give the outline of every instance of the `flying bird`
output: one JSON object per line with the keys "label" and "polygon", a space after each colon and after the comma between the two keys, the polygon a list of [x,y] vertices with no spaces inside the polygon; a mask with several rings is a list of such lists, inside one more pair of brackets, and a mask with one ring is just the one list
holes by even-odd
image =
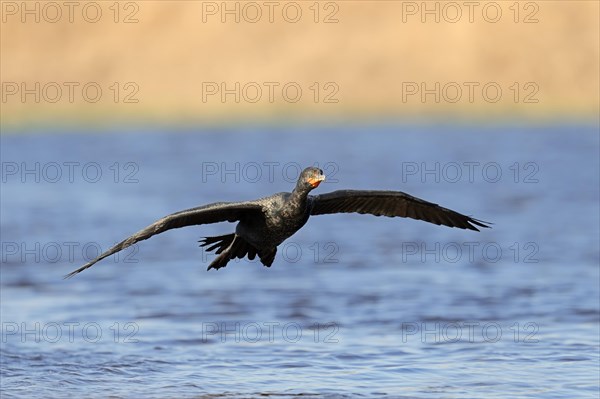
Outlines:
{"label": "flying bird", "polygon": [[238,222],[234,233],[201,239],[200,245],[210,252],[216,250],[217,257],[209,265],[207,270],[224,268],[231,259],[248,257],[252,261],[257,255],[263,265],[270,267],[274,260],[278,245],[298,231],[308,220],[309,216],[340,213],[356,213],[392,217],[406,217],[444,226],[480,231],[477,227],[488,228],[490,223],[476,219],[398,191],[341,190],[319,195],[309,195],[325,178],[323,171],[315,167],[308,167],[301,173],[293,191],[279,193],[256,200],[243,202],[220,202],[185,210],[166,216],[117,244],[93,260],[64,277],[68,278],[89,268],[99,261],[138,242],[172,229],[188,226],[208,224],[220,222]]}

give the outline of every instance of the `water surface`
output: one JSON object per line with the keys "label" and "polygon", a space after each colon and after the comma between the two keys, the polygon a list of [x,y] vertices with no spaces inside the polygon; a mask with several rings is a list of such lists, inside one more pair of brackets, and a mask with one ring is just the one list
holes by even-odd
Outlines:
{"label": "water surface", "polygon": [[[484,397],[597,398],[599,391],[598,127],[574,126],[543,127],[391,126],[270,128],[173,131],[145,130],[90,134],[44,132],[2,137],[1,269],[2,365],[2,397],[249,397],[361,397],[451,398]],[[349,188],[400,190],[494,223],[493,228],[479,233],[446,228],[410,220],[351,215],[317,216],[282,246],[271,269],[252,261],[237,261],[218,271],[205,271],[213,256],[204,254],[196,242],[203,236],[230,233],[235,226],[227,223],[170,231],[100,263],[69,281],[61,277],[102,250],[168,213],[211,202],[243,200],[292,189],[299,167],[318,163],[330,177],[314,193]]]}

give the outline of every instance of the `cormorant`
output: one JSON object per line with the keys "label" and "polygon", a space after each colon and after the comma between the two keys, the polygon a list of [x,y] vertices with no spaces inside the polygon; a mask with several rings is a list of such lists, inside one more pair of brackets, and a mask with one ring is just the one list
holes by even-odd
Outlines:
{"label": "cormorant", "polygon": [[208,251],[216,250],[217,258],[209,265],[207,270],[225,267],[230,259],[247,257],[251,260],[258,256],[263,265],[270,267],[274,260],[278,245],[291,236],[303,226],[312,215],[343,213],[357,213],[393,217],[407,217],[446,226],[479,231],[476,226],[487,228],[489,223],[476,219],[398,191],[341,190],[319,195],[309,195],[325,178],[322,170],[315,167],[307,167],[300,175],[295,188],[291,193],[284,192],[256,200],[243,202],[219,202],[174,213],[163,218],[131,236],[65,277],[70,277],[90,267],[99,261],[136,243],[171,229],[187,226],[224,222],[238,222],[234,233],[215,237],[207,237],[199,242]]}

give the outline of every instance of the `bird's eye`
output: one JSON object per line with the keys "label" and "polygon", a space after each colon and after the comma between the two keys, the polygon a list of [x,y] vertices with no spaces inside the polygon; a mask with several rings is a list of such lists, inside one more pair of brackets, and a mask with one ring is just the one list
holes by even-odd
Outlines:
{"label": "bird's eye", "polygon": [[320,174],[321,175],[325,174],[324,173],[322,169],[318,169],[318,170]]}

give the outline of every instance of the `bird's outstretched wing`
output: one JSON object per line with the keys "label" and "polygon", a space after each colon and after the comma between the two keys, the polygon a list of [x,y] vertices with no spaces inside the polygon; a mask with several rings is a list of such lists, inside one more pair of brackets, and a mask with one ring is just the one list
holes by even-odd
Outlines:
{"label": "bird's outstretched wing", "polygon": [[488,228],[490,223],[478,220],[432,203],[423,200],[402,192],[394,191],[341,190],[312,197],[312,206],[311,214],[316,215],[340,213],[352,213],[371,214],[377,216],[400,217],[406,217],[446,226],[479,231],[476,226]]}
{"label": "bird's outstretched wing", "polygon": [[198,225],[229,221],[230,222],[241,220],[245,217],[251,216],[262,215],[262,207],[257,202],[242,202],[232,203],[220,202],[185,210],[166,216],[122,241],[100,255],[100,256],[65,276],[66,279],[90,267],[99,261],[136,243],[168,230],[187,226]]}

